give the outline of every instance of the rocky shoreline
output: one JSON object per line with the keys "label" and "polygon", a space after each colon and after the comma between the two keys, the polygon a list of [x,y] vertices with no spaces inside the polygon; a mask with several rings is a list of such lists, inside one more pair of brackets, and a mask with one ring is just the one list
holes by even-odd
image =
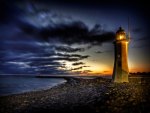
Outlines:
{"label": "rocky shoreline", "polygon": [[81,112],[90,113],[150,113],[149,106],[150,108],[150,96],[149,98],[150,84],[148,83],[132,83],[134,82],[126,83],[112,83],[110,79],[109,79],[98,77],[99,78],[91,79],[73,78],[69,78],[66,83],[59,85],[47,90],[39,91],[32,92],[7,96],[0,97],[0,113],[63,113],[61,112],[70,113],[83,113]]}

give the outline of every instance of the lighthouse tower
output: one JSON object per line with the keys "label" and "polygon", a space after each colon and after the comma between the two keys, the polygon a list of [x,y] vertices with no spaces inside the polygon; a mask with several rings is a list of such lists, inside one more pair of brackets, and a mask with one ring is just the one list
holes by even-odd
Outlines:
{"label": "lighthouse tower", "polygon": [[129,37],[126,37],[126,34],[124,30],[120,27],[118,31],[117,30],[116,35],[114,43],[115,55],[114,53],[115,57],[114,65],[113,74],[113,81],[119,83],[128,82],[128,76],[129,72],[128,67],[128,49]]}

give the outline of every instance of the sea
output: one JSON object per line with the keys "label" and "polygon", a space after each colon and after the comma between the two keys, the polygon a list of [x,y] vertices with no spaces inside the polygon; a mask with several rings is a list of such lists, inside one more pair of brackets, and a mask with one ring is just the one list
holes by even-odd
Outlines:
{"label": "sea", "polygon": [[0,96],[12,95],[13,94],[18,94],[26,92],[42,90],[45,90],[62,83],[66,82],[66,80],[62,78],[38,78],[34,76],[22,75],[0,75]]}

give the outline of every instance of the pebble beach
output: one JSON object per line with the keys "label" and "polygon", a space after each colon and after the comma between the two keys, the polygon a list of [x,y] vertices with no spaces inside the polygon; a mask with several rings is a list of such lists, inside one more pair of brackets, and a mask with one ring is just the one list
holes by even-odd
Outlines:
{"label": "pebble beach", "polygon": [[66,83],[61,84],[53,87],[47,90],[35,91],[26,93],[10,95],[11,96],[1,96],[0,99],[0,113],[150,113],[150,96],[149,98],[150,85],[148,82],[140,83],[136,82],[122,83],[113,83],[110,79],[98,77],[97,78],[91,79],[73,78],[69,78]]}

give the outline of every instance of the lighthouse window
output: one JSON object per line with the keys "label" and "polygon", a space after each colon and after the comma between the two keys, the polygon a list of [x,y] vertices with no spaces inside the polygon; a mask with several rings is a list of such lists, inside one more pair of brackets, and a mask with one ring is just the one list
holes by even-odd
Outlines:
{"label": "lighthouse window", "polygon": [[124,38],[122,37],[124,36],[120,35],[120,40]]}

